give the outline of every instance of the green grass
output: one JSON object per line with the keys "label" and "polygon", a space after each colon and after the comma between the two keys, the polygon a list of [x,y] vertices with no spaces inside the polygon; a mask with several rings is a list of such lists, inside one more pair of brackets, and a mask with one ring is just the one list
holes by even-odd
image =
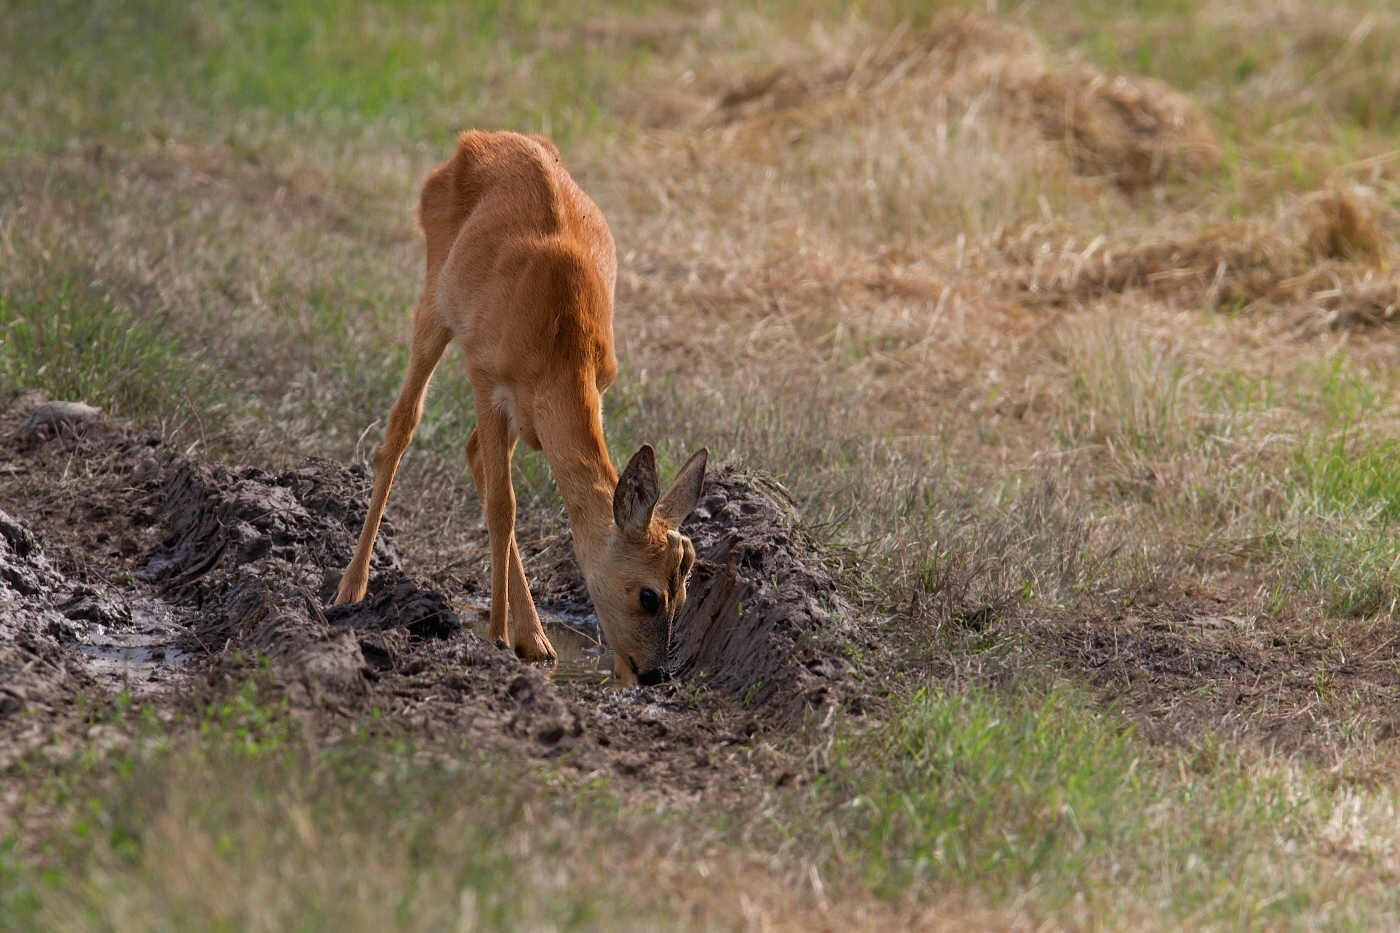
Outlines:
{"label": "green grass", "polygon": [[40,390],[57,399],[84,399],[116,415],[145,416],[157,413],[175,420],[209,409],[217,395],[212,369],[184,352],[180,344],[163,333],[158,322],[132,312],[128,299],[98,282],[82,283],[69,277],[35,283],[35,288],[0,294],[0,392],[10,397],[23,390]]}
{"label": "green grass", "polygon": [[1361,372],[1340,353],[1332,360],[1315,370],[1316,388],[1300,392],[1299,403],[1313,409],[1312,424],[1298,441],[1290,468],[1293,492],[1301,510],[1312,514],[1346,518],[1352,521],[1388,523],[1400,516],[1400,468],[1397,464],[1397,442],[1371,427],[1371,423],[1383,419],[1393,391],[1390,376],[1385,371]]}
{"label": "green grass", "polygon": [[1385,423],[1392,390],[1388,373],[1360,371],[1341,354],[1311,371],[1312,384],[1292,387],[1296,405],[1310,413],[1309,422],[1275,462],[1276,481],[1289,506],[1267,532],[1278,542],[1271,550],[1281,575],[1270,601],[1274,611],[1311,601],[1327,616],[1348,620],[1395,616],[1400,548],[1396,547],[1393,527],[1400,514],[1400,443],[1373,425]]}
{"label": "green grass", "polygon": [[[466,913],[479,930],[683,929],[670,887],[655,888],[644,867],[663,852],[713,851],[715,832],[691,825],[697,815],[662,817],[625,811],[607,788],[557,777],[547,783],[483,749],[422,749],[400,739],[365,733],[318,749],[307,741],[263,675],[194,717],[195,728],[160,725],[152,712],[126,701],[94,718],[133,737],[115,756],[86,755],[30,789],[26,803],[57,813],[38,856],[18,857],[15,837],[0,846],[0,913],[7,929],[359,929],[462,930]],[[1155,917],[1209,930],[1360,930],[1393,921],[1400,907],[1391,895],[1369,890],[1365,861],[1380,856],[1390,791],[1359,792],[1322,781],[1306,765],[1281,763],[1261,770],[1217,743],[1174,754],[1147,745],[1077,690],[1023,685],[1003,691],[931,689],[912,697],[889,725],[871,732],[841,727],[811,760],[814,782],[800,794],[738,805],[728,816],[759,844],[775,830],[833,885],[833,897],[865,884],[889,899],[937,902],[969,888],[992,903],[1013,901],[1033,917]],[[1329,861],[1318,846],[1343,845],[1360,831],[1359,863]],[[646,833],[645,851],[621,841]],[[1319,917],[1312,909],[1325,900],[1338,905]]]}
{"label": "green grass", "polygon": [[[937,690],[915,696],[885,740],[873,747],[860,743],[834,749],[830,769],[835,785],[850,783],[852,794],[841,808],[862,826],[861,851],[868,855],[865,867],[878,889],[896,891],[955,878],[1002,879],[1007,889],[1033,882],[1049,870],[1079,877],[1094,858],[1112,850],[1131,826],[1128,815],[1145,804],[1135,747],[1077,699],[1058,692],[1031,704],[977,690],[951,694]],[[880,760],[885,766],[863,774],[861,760]]]}
{"label": "green grass", "polygon": [[1306,527],[1291,534],[1281,530],[1273,545],[1276,553],[1271,562],[1273,581],[1265,607],[1272,614],[1307,614],[1309,609],[1328,619],[1350,620],[1395,617],[1400,583],[1400,552],[1390,526],[1337,522]]}
{"label": "green grass", "polygon": [[114,757],[91,759],[43,785],[36,799],[62,813],[38,863],[19,864],[11,848],[0,848],[0,922],[6,930],[105,929],[184,930],[572,930],[654,929],[656,903],[637,903],[638,888],[579,858],[584,849],[610,851],[605,829],[620,819],[614,799],[600,787],[552,791],[485,749],[427,752],[401,740],[364,734],[319,751],[308,741],[260,676],[229,697],[197,714],[198,729],[160,726],[149,711],[131,705],[108,721],[134,735],[126,751]]}
{"label": "green grass", "polygon": [[1344,431],[1311,446],[1300,449],[1296,455],[1301,492],[1317,512],[1355,516],[1389,524],[1400,516],[1400,446],[1397,442],[1367,438],[1360,432]]}
{"label": "green grass", "polygon": [[344,0],[305,2],[170,3],[165,0],[126,0],[96,5],[76,2],[10,5],[0,35],[8,53],[0,71],[0,82],[10,87],[11,113],[0,125],[0,147],[64,146],[73,133],[131,139],[151,135],[158,140],[189,135],[228,139],[256,158],[259,123],[272,122],[348,143],[369,129],[409,140],[446,137],[471,124],[520,126],[548,131],[563,140],[596,129],[605,112],[598,106],[609,86],[649,53],[630,45],[597,51],[562,41],[551,55],[531,55],[521,47],[542,29],[563,29],[612,8],[605,4],[502,3],[492,0],[463,3],[378,3]]}
{"label": "green grass", "polygon": [[[995,901],[1013,899],[1035,915],[1070,917],[1101,911],[1124,919],[1142,911],[1198,929],[1260,930],[1361,929],[1397,913],[1394,897],[1369,906],[1342,906],[1323,921],[1299,916],[1320,899],[1337,896],[1340,904],[1359,879],[1311,854],[1337,812],[1348,805],[1348,795],[1325,790],[1304,767],[1260,771],[1234,759],[1228,748],[1207,743],[1194,752],[1166,753],[1141,742],[1114,715],[1097,710],[1081,692],[1059,688],[1045,691],[1024,685],[1007,691],[934,689],[916,694],[888,728],[859,738],[836,738],[818,760],[806,823],[788,827],[805,851],[825,853],[830,874],[853,868],[885,896],[935,899],[943,891],[973,887]],[[1291,862],[1307,879],[1281,872],[1280,865]]]}

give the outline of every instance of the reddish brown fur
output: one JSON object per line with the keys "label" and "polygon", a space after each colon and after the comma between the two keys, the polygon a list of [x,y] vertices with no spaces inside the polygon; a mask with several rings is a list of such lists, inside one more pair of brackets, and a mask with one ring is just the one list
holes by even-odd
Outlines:
{"label": "reddish brown fur", "polygon": [[[427,246],[427,280],[413,314],[413,354],[376,459],[376,479],[370,507],[354,558],[341,581],[337,603],[363,599],[367,585],[369,557],[399,460],[411,440],[432,371],[452,338],[462,346],[474,391],[477,425],[467,443],[467,456],[486,513],[492,556],[491,636],[504,643],[512,621],[516,651],[525,661],[549,660],[555,656],[531,600],[513,531],[515,504],[509,465],[518,437],[545,454],[568,509],[578,557],[605,632],[617,654],[616,673],[627,684],[664,664],[670,619],[684,600],[684,579],[694,559],[690,542],[674,531],[697,500],[707,458],[703,450],[690,459],[664,497],[658,491],[653,453],[644,445],[620,480],[608,457],[601,422],[601,396],[617,376],[611,319],[616,267],[614,242],[602,213],[564,170],[557,149],[544,137],[470,131],[461,135],[455,155],[429,175],[423,187],[418,211]],[[645,588],[659,594],[663,609],[653,617],[639,609],[638,594]]]}

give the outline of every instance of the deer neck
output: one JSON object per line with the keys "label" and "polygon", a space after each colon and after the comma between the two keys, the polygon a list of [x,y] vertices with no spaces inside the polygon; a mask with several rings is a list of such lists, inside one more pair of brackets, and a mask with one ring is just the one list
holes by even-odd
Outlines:
{"label": "deer neck", "polygon": [[573,535],[575,554],[581,566],[586,580],[590,579],[599,557],[604,553],[613,529],[613,498],[618,478],[604,443],[601,423],[596,423],[583,432],[574,432],[553,451],[546,447],[545,454],[564,501]]}

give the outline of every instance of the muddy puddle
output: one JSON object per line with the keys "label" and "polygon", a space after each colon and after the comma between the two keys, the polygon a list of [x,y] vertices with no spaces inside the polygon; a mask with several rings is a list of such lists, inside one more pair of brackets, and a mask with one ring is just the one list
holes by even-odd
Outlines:
{"label": "muddy puddle", "polygon": [[[539,614],[546,633],[557,654],[557,661],[552,664],[532,664],[549,680],[557,684],[603,685],[609,681],[613,672],[614,654],[604,639],[598,619],[594,614],[558,613],[540,609]],[[460,602],[456,607],[461,617],[478,637],[487,641],[489,633],[489,605],[477,602]]]}
{"label": "muddy puddle", "polygon": [[140,696],[166,685],[199,656],[199,652],[187,650],[185,646],[188,641],[186,619],[173,607],[152,597],[129,602],[130,624],[122,628],[93,623],[78,636],[76,647],[83,657],[83,664],[90,676],[110,689],[125,690],[133,696]]}

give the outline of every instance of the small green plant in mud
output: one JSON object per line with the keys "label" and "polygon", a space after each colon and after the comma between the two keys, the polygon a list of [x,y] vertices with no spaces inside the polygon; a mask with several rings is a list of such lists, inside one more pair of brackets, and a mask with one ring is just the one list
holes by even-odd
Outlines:
{"label": "small green plant in mud", "polygon": [[756,681],[748,688],[743,699],[742,705],[744,709],[752,709],[756,699],[762,688],[762,683]]}
{"label": "small green plant in mud", "polygon": [[224,699],[215,701],[206,706],[200,721],[199,730],[201,737],[210,745],[252,757],[285,748],[299,736],[299,730],[295,720],[290,716],[286,698],[276,691],[272,683],[270,663],[263,657],[258,660],[256,675],[248,678],[240,688]]}

